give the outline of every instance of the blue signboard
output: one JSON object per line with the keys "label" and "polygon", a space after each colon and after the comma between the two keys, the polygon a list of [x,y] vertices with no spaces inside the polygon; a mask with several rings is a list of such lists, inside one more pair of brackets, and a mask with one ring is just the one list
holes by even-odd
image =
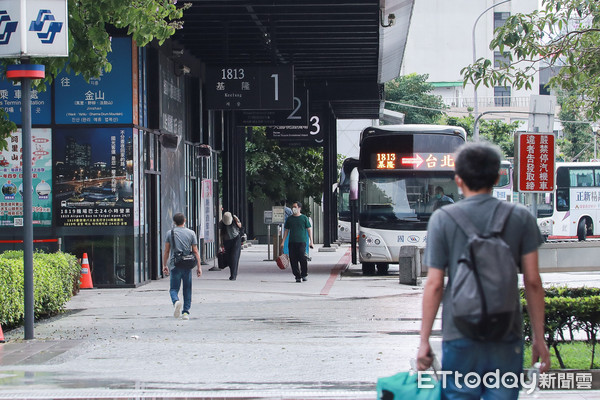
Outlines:
{"label": "blue signboard", "polygon": [[132,124],[133,117],[132,46],[130,38],[112,38],[112,52],[108,54],[108,59],[112,66],[111,72],[86,82],[83,77],[63,72],[55,79],[55,123],[60,124]]}
{"label": "blue signboard", "polygon": [[[10,120],[20,126],[22,122],[21,99],[21,82],[4,78],[4,73],[0,73],[0,107],[4,109],[8,114]],[[49,88],[43,92],[39,92],[36,90],[31,90],[31,109],[32,125],[40,124],[49,125],[51,122],[51,93]]]}

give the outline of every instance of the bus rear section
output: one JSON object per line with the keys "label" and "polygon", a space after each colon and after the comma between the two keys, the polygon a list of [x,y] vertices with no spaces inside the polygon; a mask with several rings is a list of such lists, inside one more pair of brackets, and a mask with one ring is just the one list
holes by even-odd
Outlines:
{"label": "bus rear section", "polygon": [[399,125],[366,128],[361,135],[359,164],[359,255],[362,266],[363,274],[367,275],[387,273],[390,264],[398,264],[400,249],[404,246],[425,247],[427,224],[432,213],[441,207],[459,200],[458,189],[454,181],[454,151],[465,142],[465,131],[458,127],[427,125]]}
{"label": "bus rear section", "polygon": [[556,166],[556,188],[554,192],[546,195],[541,195],[538,201],[538,225],[543,235],[556,240],[576,239],[582,241],[592,237],[598,238],[600,234],[600,167],[599,163],[558,162]]}

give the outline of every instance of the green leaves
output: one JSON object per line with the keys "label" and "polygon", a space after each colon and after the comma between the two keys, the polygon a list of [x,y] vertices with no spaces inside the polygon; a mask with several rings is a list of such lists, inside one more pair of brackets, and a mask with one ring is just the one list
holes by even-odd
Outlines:
{"label": "green leaves", "polygon": [[438,122],[443,113],[442,111],[435,111],[447,108],[440,97],[429,94],[433,89],[432,85],[427,82],[428,74],[419,75],[415,73],[399,77],[385,84],[385,96],[386,100],[417,106],[415,107],[405,107],[391,103],[386,103],[385,107],[391,110],[401,112],[405,114],[405,123],[429,124]]}
{"label": "green leaves", "polygon": [[[138,46],[143,47],[155,39],[161,44],[183,26],[181,20],[184,10],[190,7],[191,3],[177,4],[177,0],[68,0],[69,16],[69,58],[41,58],[31,59],[32,63],[42,64],[46,66],[46,79],[37,85],[50,84],[56,75],[66,68],[87,80],[98,77],[104,72],[110,72],[112,66],[106,59],[111,50],[111,35],[120,30],[125,30],[131,36]],[[0,147],[5,145],[5,138],[16,129],[16,125],[11,122],[0,111]],[[18,63],[16,59],[3,59],[2,65]]]}

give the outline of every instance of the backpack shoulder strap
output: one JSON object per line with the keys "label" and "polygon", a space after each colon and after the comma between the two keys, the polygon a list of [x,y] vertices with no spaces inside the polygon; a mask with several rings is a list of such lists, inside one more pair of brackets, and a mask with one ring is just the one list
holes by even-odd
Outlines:
{"label": "backpack shoulder strap", "polygon": [[505,224],[516,205],[503,201],[499,201],[499,204],[495,208],[495,212],[493,212],[493,216],[489,223],[487,232],[491,234],[500,234],[504,229]]}
{"label": "backpack shoulder strap", "polygon": [[449,205],[439,209],[447,213],[456,223],[463,232],[469,237],[477,235],[480,235],[480,232],[470,220],[469,216],[459,207],[455,205]]}

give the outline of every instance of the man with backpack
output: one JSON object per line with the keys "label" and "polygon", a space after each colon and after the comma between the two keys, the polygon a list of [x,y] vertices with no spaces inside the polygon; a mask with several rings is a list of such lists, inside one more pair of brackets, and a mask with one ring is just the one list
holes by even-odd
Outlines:
{"label": "man with backpack", "polygon": [[[470,143],[462,146],[455,156],[455,182],[464,195],[464,200],[441,208],[432,215],[428,227],[424,264],[429,268],[423,296],[423,314],[417,363],[418,370],[425,370],[433,364],[433,354],[429,341],[433,324],[441,302],[443,301],[442,320],[442,370],[445,378],[442,382],[442,399],[517,399],[520,385],[505,380],[493,381],[513,374],[520,378],[523,364],[523,332],[517,275],[522,272],[532,335],[532,363],[540,361],[540,372],[546,372],[550,367],[550,358],[544,335],[544,291],[538,269],[538,247],[543,241],[535,219],[525,207],[500,201],[492,197],[492,187],[499,179],[500,153],[493,146],[479,143]],[[474,386],[472,379],[464,380],[467,374],[472,378],[478,377],[482,380]],[[444,287],[444,274],[448,275],[448,284]]]}

